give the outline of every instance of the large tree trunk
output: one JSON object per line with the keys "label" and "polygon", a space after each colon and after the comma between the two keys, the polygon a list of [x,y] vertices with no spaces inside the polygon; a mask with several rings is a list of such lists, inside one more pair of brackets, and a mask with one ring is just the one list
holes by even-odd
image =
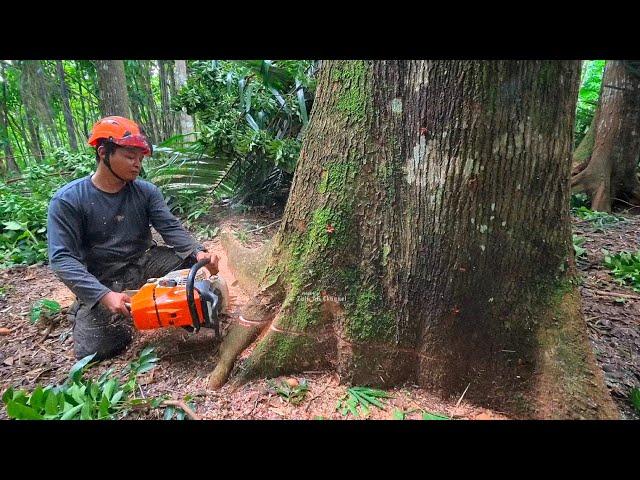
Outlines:
{"label": "large tree trunk", "polygon": [[585,168],[578,168],[571,181],[571,186],[575,191],[587,193],[591,198],[591,209],[610,212],[614,201],[620,200],[626,203],[640,204],[640,184],[637,177],[637,168],[640,155],[640,74],[632,61],[608,61],[603,76],[601,96],[595,117],[596,121],[591,155]]}
{"label": "large tree trunk", "polygon": [[571,240],[568,205],[573,122],[580,62],[538,61],[516,62],[418,61],[326,62],[320,72],[311,123],[305,137],[287,206],[255,304],[242,313],[244,321],[233,326],[221,348],[221,360],[210,377],[210,387],[220,386],[228,371],[228,359],[260,330],[258,321],[270,324],[243,366],[240,380],[318,368],[335,367],[343,380],[357,384],[395,385],[409,380],[457,397],[469,385],[466,398],[524,416],[559,417],[614,417],[617,412],[606,390],[588,340],[571,271]]}
{"label": "large tree trunk", "polygon": [[[194,132],[194,125],[193,118],[186,113],[184,106],[181,110],[179,117],[181,134],[186,135],[185,140],[190,141],[195,140],[194,135],[187,135]],[[175,78],[176,90],[178,91],[187,83],[187,75],[186,60],[175,60]]]}
{"label": "large tree trunk", "polygon": [[130,108],[126,85],[126,80],[124,68],[124,62],[121,60],[96,60],[95,63],[98,76],[98,82],[101,100],[100,105],[101,114],[105,116],[114,115],[130,118]]}
{"label": "large tree trunk", "polygon": [[63,107],[63,113],[67,130],[70,146],[73,152],[78,151],[78,148],[73,119],[70,105],[68,89],[65,77],[63,62],[57,59],[56,64],[57,73],[60,84],[60,90]]}

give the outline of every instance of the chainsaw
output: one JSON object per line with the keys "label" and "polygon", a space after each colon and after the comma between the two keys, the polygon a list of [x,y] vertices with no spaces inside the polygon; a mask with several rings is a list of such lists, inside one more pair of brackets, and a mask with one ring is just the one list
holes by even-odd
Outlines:
{"label": "chainsaw", "polygon": [[201,327],[212,328],[217,336],[220,337],[220,328],[219,315],[226,313],[229,295],[228,288],[223,278],[218,275],[206,276],[206,268],[203,272],[199,270],[210,262],[208,258],[199,261],[189,269],[175,270],[160,278],[151,278],[138,290],[131,290],[124,292],[131,296],[131,304],[126,304],[130,311],[134,325],[139,330],[145,330],[169,327],[181,327],[198,332]]}

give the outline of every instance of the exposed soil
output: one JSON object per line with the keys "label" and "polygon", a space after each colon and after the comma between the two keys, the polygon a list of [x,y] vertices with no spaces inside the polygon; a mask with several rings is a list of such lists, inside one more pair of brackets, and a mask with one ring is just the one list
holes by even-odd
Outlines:
{"label": "exposed soil", "polygon": [[[235,389],[228,384],[218,391],[207,391],[207,377],[215,364],[219,344],[211,332],[204,329],[196,334],[180,329],[165,329],[147,332],[136,332],[132,346],[118,358],[100,363],[89,371],[93,377],[112,367],[117,373],[147,345],[153,346],[160,360],[157,367],[140,380],[140,396],[168,395],[177,401],[191,395],[198,415],[205,419],[345,419],[336,409],[336,403],[347,391],[336,372],[305,372],[295,377],[299,381],[306,380],[309,390],[303,402],[295,407],[278,396],[270,381],[256,380]],[[8,328],[10,333],[0,336],[0,393],[10,386],[31,390],[37,385],[63,383],[70,368],[74,363],[71,327],[64,315],[59,315],[51,328],[31,324],[29,318],[30,308],[36,300],[43,298],[55,299],[64,309],[74,301],[73,295],[54,275],[45,264],[28,267],[17,267],[0,271],[0,283],[5,293],[0,296],[0,329]],[[627,299],[624,304],[616,303],[616,297],[602,296],[598,291],[635,295],[630,289],[618,286],[601,263],[600,249],[604,247],[613,252],[637,249],[636,233],[640,220],[633,216],[626,216],[630,220],[598,234],[587,222],[574,221],[576,233],[586,238],[587,260],[578,263],[585,280],[582,289],[583,309],[598,361],[603,368],[607,384],[625,419],[637,417],[628,399],[630,388],[640,385],[640,335],[637,328],[640,317],[640,299]],[[421,419],[423,411],[464,419],[508,419],[506,414],[478,407],[458,398],[442,399],[414,385],[388,390],[391,395],[384,410],[373,408],[368,419],[392,419],[396,410],[404,411],[406,419]],[[272,236],[278,228],[277,215],[272,212],[255,211],[232,215],[219,209],[208,220],[212,223],[236,231],[236,237],[249,247],[256,247]],[[220,273],[228,283],[230,291],[230,310],[226,321],[231,322],[238,318],[240,306],[247,301],[247,294],[240,289],[226,262],[226,258],[218,240],[205,242],[206,247],[220,256]],[[134,418],[162,418],[164,409],[135,413]],[[0,408],[0,418],[6,418],[5,408]]]}

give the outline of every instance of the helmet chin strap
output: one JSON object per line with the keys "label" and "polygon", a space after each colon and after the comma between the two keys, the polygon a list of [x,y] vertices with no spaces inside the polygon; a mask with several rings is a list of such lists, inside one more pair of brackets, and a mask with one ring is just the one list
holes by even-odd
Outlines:
{"label": "helmet chin strap", "polygon": [[128,181],[119,176],[112,168],[110,164],[110,160],[111,148],[114,148],[112,147],[111,147],[107,149],[106,148],[105,157],[103,161],[105,165],[108,169],[115,177],[121,181],[126,184]]}

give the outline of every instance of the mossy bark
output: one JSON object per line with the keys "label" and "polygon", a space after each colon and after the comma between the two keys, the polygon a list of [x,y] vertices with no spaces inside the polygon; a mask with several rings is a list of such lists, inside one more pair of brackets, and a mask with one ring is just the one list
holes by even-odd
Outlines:
{"label": "mossy bark", "polygon": [[588,163],[577,169],[571,180],[572,189],[577,192],[585,192],[591,199],[591,209],[610,212],[614,202],[621,201],[626,204],[640,205],[640,183],[637,176],[638,161],[640,156],[640,76],[627,66],[627,61],[608,61],[603,75],[602,92],[597,112],[592,151]]}
{"label": "mossy bark", "polygon": [[[571,249],[568,203],[573,119],[578,85],[579,62],[383,61],[335,61],[322,64],[311,121],[303,145],[290,196],[262,283],[262,305],[280,304],[268,329],[242,366],[239,380],[319,368],[335,367],[346,382],[384,386],[410,381],[441,390],[445,395],[458,395],[471,383],[466,398],[531,417],[540,411],[534,381],[546,372],[541,356],[548,347],[541,339],[547,329],[548,304],[555,287],[566,278]],[[586,352],[590,349],[586,336],[574,345]]]}
{"label": "mossy bark", "polygon": [[572,173],[578,173],[585,168],[592,155],[595,138],[595,134],[597,122],[597,112],[596,112],[588,129],[577,148],[574,150],[572,165],[573,169]]}

